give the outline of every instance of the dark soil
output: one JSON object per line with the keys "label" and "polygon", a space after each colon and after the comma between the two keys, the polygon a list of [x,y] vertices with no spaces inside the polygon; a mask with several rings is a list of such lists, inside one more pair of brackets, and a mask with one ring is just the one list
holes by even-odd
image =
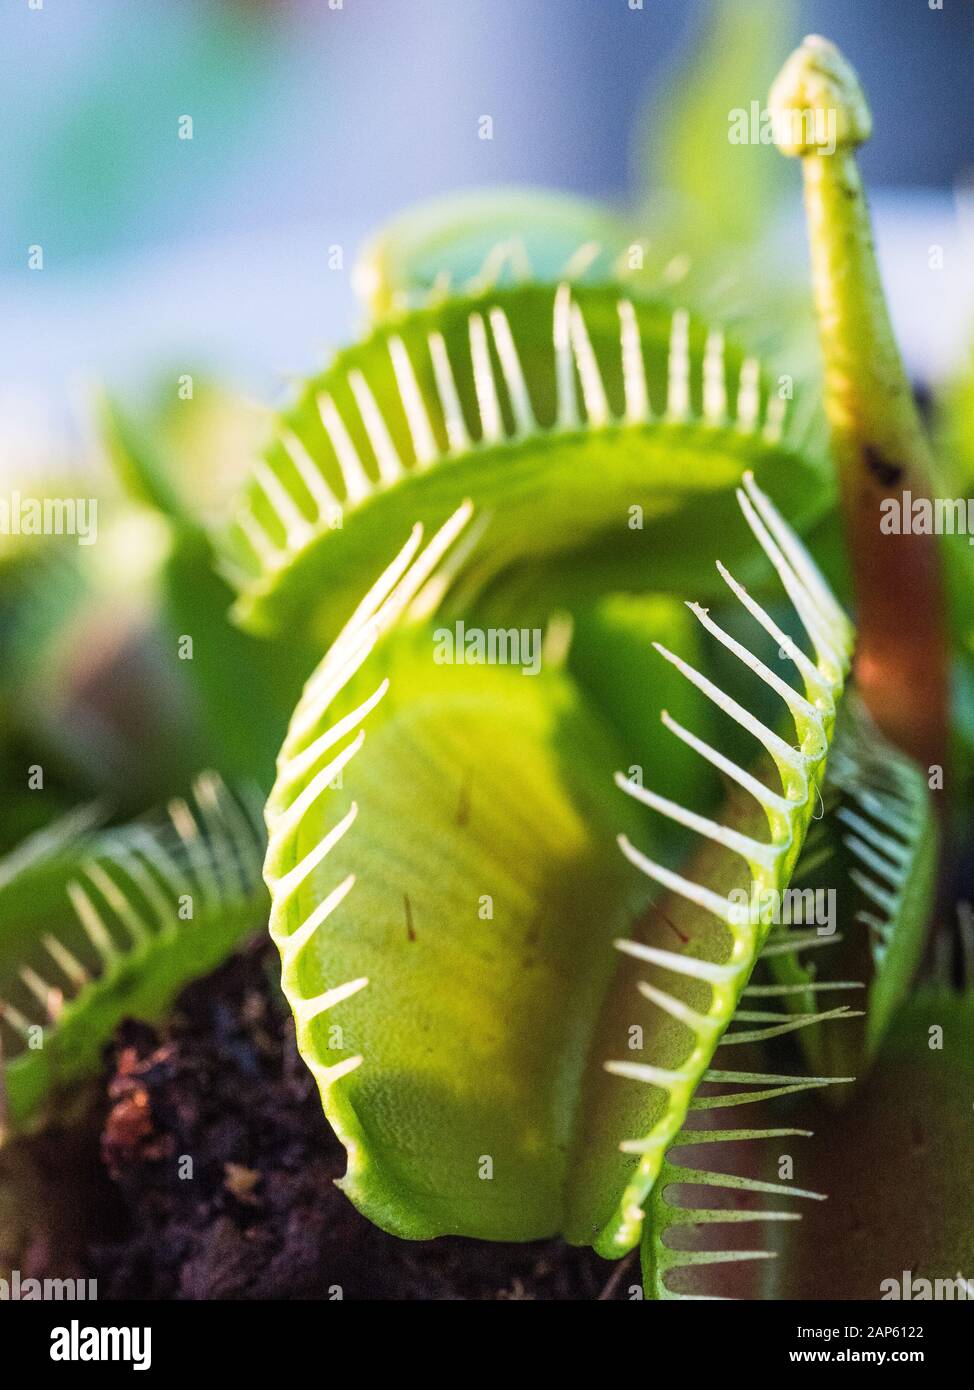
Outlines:
{"label": "dark soil", "polygon": [[372,1227],[333,1184],[344,1170],[344,1151],[326,1126],[314,1082],[295,1049],[292,1023],[280,996],[267,942],[247,946],[215,974],[185,990],[165,1027],[129,1023],[118,1030],[107,1078],[108,1111],[101,1136],[101,1158],[115,1191],[105,1229],[88,1253],[101,1298],[181,1299],[568,1299],[625,1298],[639,1274],[634,1264],[614,1265],[555,1240],[513,1246],[451,1238],[421,1243],[401,1241]]}

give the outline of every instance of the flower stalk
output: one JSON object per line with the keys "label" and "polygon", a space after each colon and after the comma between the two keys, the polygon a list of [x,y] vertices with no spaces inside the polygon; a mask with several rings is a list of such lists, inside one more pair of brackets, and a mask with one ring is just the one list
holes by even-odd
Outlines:
{"label": "flower stalk", "polygon": [[825,404],[838,471],[841,504],[855,592],[860,643],[854,672],[866,703],[884,732],[925,767],[944,766],[948,701],[944,588],[936,537],[920,534],[884,534],[880,527],[883,500],[896,499],[902,516],[903,493],[929,498],[934,483],[933,460],[894,335],[880,277],[870,217],[854,150],[871,136],[872,118],[857,76],[838,49],[824,38],[810,35],[790,57],[775,82],[769,98],[777,147],[786,155],[801,158],[812,267],[814,296],[824,367]]}

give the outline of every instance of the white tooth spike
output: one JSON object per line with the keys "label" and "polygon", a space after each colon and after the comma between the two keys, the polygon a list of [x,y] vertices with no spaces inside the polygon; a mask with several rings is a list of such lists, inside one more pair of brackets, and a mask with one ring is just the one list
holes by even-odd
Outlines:
{"label": "white tooth spike", "polygon": [[293,431],[283,430],[281,437],[281,443],[292,462],[317,509],[321,518],[329,519],[342,511],[337,498],[329,486],[300,438]]}
{"label": "white tooth spike", "polygon": [[654,643],[656,650],[674,666],[719,708],[729,715],[760,742],[772,756],[783,775],[785,770],[803,781],[807,781],[804,756],[796,749],[785,741],[699,672],[660,644]]}
{"label": "white tooth spike", "polygon": [[851,1077],[809,1077],[761,1073],[711,1068],[704,1075],[703,1080],[717,1084],[796,1085],[800,1085],[808,1083],[822,1085],[848,1083],[856,1079]]}
{"label": "white tooth spike", "polygon": [[674,1167],[672,1181],[684,1184],[713,1186],[728,1189],[775,1195],[786,1195],[819,1201],[826,1200],[826,1194],[798,1188],[786,1183],[768,1182],[732,1174],[685,1168],[680,1166]]}
{"label": "white tooth spike", "polygon": [[[229,790],[217,773],[207,771],[198,780],[200,791],[212,807],[213,813],[219,824],[226,828],[228,842],[232,843],[241,871],[240,883],[243,891],[247,892],[251,882],[259,876],[263,843],[255,841],[253,827],[237,799]],[[248,880],[248,865],[251,876]]]}
{"label": "white tooth spike", "polygon": [[475,388],[480,414],[482,443],[495,444],[503,437],[502,420],[486,330],[482,316],[478,313],[472,313],[469,318],[469,336]]}
{"label": "white tooth spike", "polygon": [[881,944],[890,929],[890,922],[879,918],[875,915],[865,910],[861,910],[855,914],[855,920],[867,926],[876,936]]}
{"label": "white tooth spike", "polygon": [[880,831],[873,825],[855,812],[846,807],[841,807],[836,814],[838,819],[855,832],[858,836],[891,860],[904,867],[908,865],[912,857],[912,851],[910,847],[901,843],[891,836]]}
{"label": "white tooth spike", "polygon": [[721,562],[717,560],[717,569],[728,586],[746,609],[775,641],[780,649],[797,668],[803,679],[809,701],[822,701],[829,713],[834,712],[834,703],[831,698],[828,684],[813,662],[771,618],[764,608],[752,598],[744,587],[737,582]]}
{"label": "white tooth spike", "polygon": [[296,549],[301,548],[312,534],[312,527],[300,510],[291,494],[265,460],[259,458],[254,465],[254,476],[285,532],[287,544]]}
{"label": "white tooth spike", "polygon": [[727,423],[727,397],[724,355],[724,335],[720,330],[712,329],[707,336],[702,371],[702,384],[703,414],[705,423],[714,427],[720,427]]}
{"label": "white tooth spike", "polygon": [[345,486],[347,502],[354,506],[370,495],[372,486],[365,472],[361,459],[344,422],[331,396],[325,392],[320,392],[316,402],[322,423],[332,445]]}
{"label": "white tooth spike", "polygon": [[[770,1100],[776,1100],[785,1095],[796,1094],[815,1089],[852,1080],[852,1078],[813,1078],[786,1085],[778,1085],[768,1088],[707,1097],[695,1096],[690,1102],[688,1109],[692,1112],[723,1109]],[[777,1082],[781,1078],[773,1078]]]}
{"label": "white tooth spike", "polygon": [[785,817],[795,804],[770,789],[758,779],[682,726],[664,710],[660,715],[664,726],[697,752],[716,768],[751,794],[771,817]]}
{"label": "white tooth spike", "polygon": [[296,997],[292,1004],[297,1021],[306,1024],[316,1017],[359,992],[369,984],[367,978],[362,977],[327,990],[315,997],[302,999]]}
{"label": "white tooth spike", "polygon": [[356,633],[350,633],[339,659],[325,661],[303,692],[298,711],[292,720],[284,746],[278,760],[278,765],[304,749],[309,738],[318,736],[319,726],[331,703],[361,667],[375,646],[379,636],[378,619],[372,618]]}
{"label": "white tooth spike", "polygon": [[253,580],[253,573],[243,566],[230,559],[225,555],[214,557],[213,566],[215,571],[232,589],[243,590],[249,587]]}
{"label": "white tooth spike", "polygon": [[779,395],[772,393],[768,401],[763,432],[764,441],[771,444],[779,443],[782,437],[787,406],[786,400]]}
{"label": "white tooth spike", "polygon": [[159,927],[163,929],[171,923],[173,912],[173,903],[166,898],[157,880],[149,871],[147,866],[139,856],[130,850],[124,850],[118,857],[118,863],[142,892],[155,911]]}
{"label": "white tooth spike", "polygon": [[76,880],[67,884],[67,892],[80,923],[96,952],[103,961],[107,963],[113,960],[119,953],[101,917],[87,893]]}
{"label": "white tooth spike", "polygon": [[526,283],[534,278],[532,265],[525,240],[521,235],[511,239],[509,246],[509,258],[514,278],[516,283]]}
{"label": "white tooth spike", "polygon": [[353,394],[367,435],[375,457],[380,479],[383,484],[390,485],[398,481],[404,472],[402,462],[392,440],[388,427],[365,377],[359,369],[349,371],[348,380]]}
{"label": "white tooth spike", "polygon": [[763,843],[697,813],[634,783],[622,773],[617,773],[614,780],[618,787],[636,800],[661,814],[741,856],[750,865],[772,872],[784,849],[769,843]]}
{"label": "white tooth spike", "polygon": [[584,317],[578,304],[573,302],[571,308],[571,341],[582,389],[583,400],[589,425],[594,428],[603,428],[609,423],[610,413],[603,381]]}
{"label": "white tooth spike", "polygon": [[749,357],[742,362],[739,378],[736,411],[738,428],[741,432],[750,433],[756,429],[760,416],[760,363],[757,358]]}
{"label": "white tooth spike", "polygon": [[515,437],[522,437],[533,432],[537,427],[523,371],[507,315],[502,309],[495,307],[490,310],[488,315],[514,419]]}
{"label": "white tooth spike", "polygon": [[[818,1023],[846,1018],[863,1017],[861,1011],[853,1011],[844,1006],[827,1012],[802,1016],[796,1016],[775,1025],[750,1029],[741,1029],[725,1033],[720,1041],[720,1047],[761,1042],[793,1032]],[[746,1010],[740,1022],[748,1022]]]}
{"label": "white tooth spike", "polygon": [[743,926],[741,911],[728,898],[677,874],[645,856],[633,846],[625,835],[618,837],[619,845],[627,859],[647,876],[665,888],[676,893],[704,909],[729,926]]}
{"label": "white tooth spike", "polygon": [[422,468],[429,466],[438,456],[438,450],[433,430],[406,347],[400,336],[394,335],[387,342],[400,396],[413,444],[416,466]]}
{"label": "white tooth spike", "polygon": [[479,269],[461,285],[462,292],[468,296],[478,295],[495,288],[501,282],[505,269],[509,269],[512,282],[516,284],[532,279],[530,261],[523,238],[513,237],[495,243],[488,251]]}
{"label": "white tooth spike", "polygon": [[[372,618],[395,588],[412,563],[422,543],[423,537],[422,523],[416,523],[412,528],[408,538],[395,557],[365,594],[336,640],[336,646],[353,634],[358,632],[367,621]],[[307,685],[312,689],[316,682],[313,676]]]}
{"label": "white tooth spike", "polygon": [[870,870],[895,888],[902,888],[907,876],[903,867],[887,860],[877,851],[856,835],[846,836],[844,842],[849,850]]}
{"label": "white tooth spike", "polygon": [[688,603],[687,606],[704,628],[723,646],[752,671],[781,698],[795,717],[806,719],[814,724],[822,740],[826,738],[820,714],[810,702],[729,634],[709,616],[709,611],[695,603]]}
{"label": "white tooth spike", "polygon": [[355,882],[355,876],[350,874],[320,902],[308,917],[291,933],[281,939],[280,946],[282,957],[282,965],[285,973],[292,967],[319,927],[336,909],[350,892]]}
{"label": "white tooth spike", "polygon": [[353,803],[346,814],[292,869],[275,881],[274,887],[282,893],[281,902],[286,901],[300,886],[313,870],[349,830],[357,817],[358,810],[357,803]]}
{"label": "white tooth spike", "polygon": [[[0,1020],[5,1022],[27,1042],[31,1037],[31,1028],[37,1025],[32,1025],[25,1015],[13,1005],[0,998]],[[0,1135],[4,1131],[0,1127]]]}
{"label": "white tooth spike", "polygon": [[829,620],[799,576],[795,572],[755,509],[746,493],[739,490],[738,499],[745,518],[776,571],[798,614],[815,650],[818,663],[824,668],[831,683],[840,683],[847,664],[835,644]]}
{"label": "white tooth spike", "polygon": [[819,611],[827,616],[828,621],[844,633],[851,632],[851,624],[807,550],[767,495],[756,483],[752,471],[747,471],[743,476],[744,489],[776,541],[794,573],[807,591]]}
{"label": "white tooth spike", "polygon": [[748,986],[742,991],[743,995],[764,998],[771,998],[826,991],[842,991],[864,989],[865,983],[857,981],[816,981],[802,984],[786,985],[770,985]]}
{"label": "white tooth spike", "polygon": [[323,710],[361,665],[379,637],[408,605],[471,518],[473,511],[472,503],[467,499],[439,529],[417,559],[413,560],[422,539],[422,526],[415,526],[406,544],[362,600],[319,667],[306,684],[301,703],[302,713],[293,720],[285,744],[287,756],[317,722]]}
{"label": "white tooth spike", "polygon": [[685,1073],[634,1062],[609,1060],[604,1063],[604,1070],[614,1075],[669,1089],[686,1079]]}
{"label": "white tooth spike", "polygon": [[248,887],[244,866],[238,862],[235,845],[228,834],[225,826],[219,789],[220,783],[213,772],[203,772],[195,780],[193,786],[194,799],[208,836],[208,853],[216,873],[221,880],[228,895],[239,894],[246,895]]}
{"label": "white tooth spike", "polygon": [[83,989],[91,980],[91,975],[77,959],[72,952],[51,934],[46,934],[41,938],[43,947],[76,991]]}
{"label": "white tooth spike", "polygon": [[[759,1129],[723,1129],[691,1131],[682,1129],[671,1147],[675,1148],[713,1142],[744,1142],[756,1140],[790,1137],[813,1137],[814,1131],[789,1127],[776,1127]],[[751,1212],[741,1212],[741,1217],[752,1218],[760,1214]]]}
{"label": "white tooth spike", "polygon": [[477,294],[495,288],[499,282],[506,266],[510,265],[513,271],[516,253],[514,239],[498,241],[489,250],[482,263],[480,268],[468,282],[466,288],[468,294]]}
{"label": "white tooth spike", "polygon": [[626,299],[617,303],[620,321],[622,366],[625,397],[625,419],[628,424],[635,425],[646,422],[652,417],[638,321],[633,304]]}
{"label": "white tooth spike", "polygon": [[853,793],[854,798],[863,809],[880,821],[890,830],[908,841],[914,833],[915,828],[910,820],[897,814],[890,806],[887,799],[875,795],[868,790],[856,789]]}
{"label": "white tooth spike", "polygon": [[279,775],[285,789],[301,782],[309,771],[327,751],[362,724],[367,716],[386,694],[389,688],[389,679],[385,678],[371,695],[347,715],[329,727],[302,750],[287,760],[286,768]]}
{"label": "white tooth spike", "polygon": [[738,972],[738,967],[731,965],[720,965],[693,957],[650,946],[626,939],[617,939],[614,943],[615,947],[624,953],[645,962],[688,977],[702,980],[710,984],[723,984],[732,980]]}
{"label": "white tooth spike", "polygon": [[376,617],[381,632],[386,631],[421,593],[472,518],[474,510],[472,502],[467,498],[434,534],[401,583],[383,604]]}
{"label": "white tooth spike", "polygon": [[601,243],[593,240],[581,244],[570,256],[561,273],[561,278],[568,281],[575,281],[584,276],[598,258],[602,249]]}
{"label": "white tooth spike", "polygon": [[662,278],[667,285],[675,285],[686,278],[692,266],[691,258],[683,252],[671,258],[664,266],[662,272]]}
{"label": "white tooth spike", "polygon": [[176,921],[175,914],[178,898],[185,890],[185,878],[184,873],[156,836],[147,831],[143,834],[137,831],[136,843],[140,854],[155,871],[171,894],[166,900],[165,913],[160,923],[165,927],[172,927]]}
{"label": "white tooth spike", "polygon": [[237,514],[236,523],[246,539],[262,567],[273,570],[281,567],[285,560],[285,554],[278,547],[248,506],[243,506]]}
{"label": "white tooth spike", "polygon": [[571,311],[572,303],[570,286],[563,283],[557,289],[554,300],[553,331],[555,358],[557,406],[556,417],[556,427],[561,430],[576,430],[580,422],[579,417],[574,364],[571,342]]}
{"label": "white tooth spike", "polygon": [[892,918],[898,908],[899,900],[897,895],[887,891],[874,881],[857,869],[851,869],[848,876],[861,890],[870,901],[884,912],[888,918]]}
{"label": "white tooth spike", "polygon": [[792,954],[796,952],[825,947],[838,943],[841,939],[838,933],[827,935],[819,935],[817,930],[809,932],[802,932],[792,929],[785,932],[779,937],[772,933],[767,940],[760,953],[762,958],[768,958]]}
{"label": "white tooth spike", "polygon": [[174,798],[168,803],[167,810],[171,821],[186,850],[189,861],[198,883],[209,906],[218,908],[221,898],[220,885],[197,822],[184,798]]}
{"label": "white tooth spike", "polygon": [[365,729],[360,729],[354,739],[338,754],[316,773],[307,785],[280,815],[279,824],[281,831],[286,834],[291,828],[296,828],[309,807],[331,786],[362,747],[365,736]]}
{"label": "white tooth spike", "polygon": [[46,1011],[53,992],[53,987],[29,966],[25,966],[20,969],[19,974],[21,981],[41,1006]]}
{"label": "white tooth spike", "polygon": [[318,1063],[311,1064],[310,1068],[320,1088],[328,1088],[358,1068],[362,1063],[363,1059],[361,1055],[356,1055],[340,1062],[329,1066]]}
{"label": "white tooth spike", "polygon": [[714,1030],[720,1025],[717,1021],[691,1007],[667,992],[645,981],[638,981],[637,988],[641,994],[666,1012],[698,1033],[703,1030]]}
{"label": "white tooth spike", "polygon": [[470,437],[467,430],[444,338],[440,332],[432,332],[427,339],[450,449],[455,454],[467,451],[470,447]]}
{"label": "white tooth spike", "polygon": [[424,622],[431,618],[438,610],[447,592],[451,589],[490,525],[492,514],[485,511],[480,514],[431,576],[425,582],[407,608],[410,622]]}
{"label": "white tooth spike", "polygon": [[666,419],[678,423],[684,421],[689,417],[690,409],[689,313],[682,308],[673,313],[671,329],[668,364],[668,381]]}
{"label": "white tooth spike", "polygon": [[150,935],[145,924],[119,886],[99,863],[93,862],[84,867],[84,874],[99,891],[104,899],[127,929],[135,944],[141,944],[148,940]]}

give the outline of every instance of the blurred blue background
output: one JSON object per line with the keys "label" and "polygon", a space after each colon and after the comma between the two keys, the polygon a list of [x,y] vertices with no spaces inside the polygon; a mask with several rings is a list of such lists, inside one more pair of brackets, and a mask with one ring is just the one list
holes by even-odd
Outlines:
{"label": "blurred blue background", "polygon": [[[647,147],[638,137],[643,109],[692,50],[708,7],[700,0],[646,0],[641,12],[624,0],[342,0],[178,0],[7,1],[0,18],[2,169],[0,180],[0,403],[8,437],[21,417],[46,425],[80,380],[98,377],[123,387],[164,366],[204,365],[269,401],[288,374],[305,370],[355,326],[349,275],[356,245],[375,226],[410,202],[459,188],[504,183],[540,184],[622,200],[644,174]],[[950,372],[973,333],[971,226],[958,211],[955,191],[974,159],[971,137],[974,3],[949,0],[937,11],[924,0],[797,0],[794,39],[816,30],[840,42],[865,79],[877,128],[862,161],[878,214],[881,251],[912,370],[933,379]],[[932,241],[944,245],[945,273],[932,287],[927,252]],[[44,273],[28,270],[28,247],[43,246]],[[722,0],[768,13],[781,0]],[[328,270],[327,247],[345,248],[344,270]],[[494,118],[493,141],[476,138],[481,114]],[[193,140],[177,139],[179,117],[193,117]]]}

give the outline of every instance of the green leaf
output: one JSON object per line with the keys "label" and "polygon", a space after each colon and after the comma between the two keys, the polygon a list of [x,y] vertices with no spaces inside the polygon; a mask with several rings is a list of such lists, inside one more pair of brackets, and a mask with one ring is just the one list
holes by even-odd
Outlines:
{"label": "green leaf", "polygon": [[925,774],[881,734],[860,700],[852,693],[844,704],[824,785],[825,817],[809,838],[792,886],[803,898],[799,912],[812,906],[813,894],[819,903],[832,903],[832,919],[824,924],[815,917],[811,953],[783,954],[774,961],[777,979],[795,989],[789,997],[792,1007],[812,1007],[816,991],[839,982],[863,982],[866,987],[864,1015],[855,1026],[839,1030],[811,1029],[801,1038],[812,1066],[818,1071],[838,1071],[860,1077],[871,1064],[920,964],[933,908],[937,873],[939,835]]}
{"label": "green leaf", "polygon": [[[295,1016],[299,1048],[318,1080],[326,1113],[350,1154],[344,1189],[370,1219],[413,1239],[449,1232],[527,1240],[557,1231],[613,1257],[639,1238],[643,1205],[736,1007],[767,930],[729,895],[733,887],[786,884],[815,809],[852,633],[794,536],[751,480],[740,505],[815,643],[815,660],[800,652],[735,580],[727,583],[763,629],[787,649],[806,687],[802,697],[741,646],[739,660],[781,695],[794,722],[797,749],[674,656],[669,658],[719,709],[751,730],[775,767],[779,793],[670,720],[667,726],[747,794],[732,798],[722,823],[708,820],[619,776],[630,799],[703,836],[704,848],[679,875],[634,846],[656,847],[626,801],[608,791],[619,751],[558,666],[530,678],[516,669],[440,663],[433,656],[445,633],[422,626],[451,574],[436,571],[470,514],[464,507],[420,555],[418,533],[365,599],[305,689],[279,760],[278,780],[267,809],[270,843],[265,871],[272,895],[271,931],[282,953],[282,984]],[[643,877],[629,878],[612,852],[611,834],[622,827],[624,852]],[[647,918],[635,909],[651,892],[646,880],[666,890]],[[693,610],[718,642],[726,639],[704,610]]]}
{"label": "green leaf", "polygon": [[583,278],[596,282],[613,278],[633,239],[626,222],[605,206],[560,192],[512,187],[460,193],[432,200],[397,216],[365,245],[355,267],[352,281],[375,321],[450,295],[474,293],[531,280],[538,282]]}
{"label": "green leaf", "polygon": [[101,438],[111,464],[126,492],[134,501],[150,507],[172,520],[189,521],[184,501],[152,441],[130,421],[116,402],[104,393],[96,401],[97,421]]}
{"label": "green leaf", "polygon": [[238,484],[256,441],[256,411],[204,380],[192,378],[191,395],[181,398],[174,376],[136,417],[106,397],[102,403],[103,440],[114,466],[133,499],[162,517],[167,543],[159,566],[154,596],[162,662],[191,712],[184,756],[193,767],[212,763],[231,781],[253,781],[266,789],[273,779],[274,760],[302,684],[319,655],[292,632],[259,642],[230,620],[234,592],[219,571],[210,531],[226,500],[226,493]]}
{"label": "green leaf", "polygon": [[[169,555],[161,573],[159,623],[166,638],[166,650],[181,676],[194,713],[194,748],[199,754],[196,765],[205,759],[216,764],[223,775],[233,781],[252,781],[266,790],[272,783],[276,756],[306,675],[316,662],[312,648],[293,633],[258,639],[241,629],[229,619],[234,591],[216,570],[211,542],[196,528],[175,527]],[[178,660],[178,654],[187,637],[192,639],[192,659]]]}
{"label": "green leaf", "polygon": [[95,401],[102,445],[128,497],[182,526],[208,530],[220,523],[230,498],[243,480],[252,455],[266,431],[267,411],[228,391],[202,373],[181,371],[160,379],[156,386],[133,402],[122,403],[104,391]]}
{"label": "green leaf", "polygon": [[830,506],[828,471],[820,455],[801,452],[801,410],[790,413],[760,366],[715,331],[662,303],[632,302],[618,289],[564,286],[496,291],[478,299],[453,300],[380,327],[362,343],[341,352],[324,375],[309,383],[255,470],[228,541],[242,621],[255,628],[306,632],[326,643],[370,577],[377,543],[417,521],[436,526],[468,496],[477,506],[485,536],[472,552],[457,589],[465,603],[490,584],[529,576],[538,620],[557,607],[615,590],[713,591],[714,582],[697,561],[699,535],[708,529],[727,538],[726,560],[748,566],[755,556],[737,537],[735,490],[747,468],[779,490],[799,526],[809,525]]}
{"label": "green leaf", "polygon": [[65,1087],[99,1071],[103,1049],[124,1017],[155,1019],[185,984],[215,968],[246,933],[255,929],[266,916],[266,896],[259,876],[263,836],[250,811],[212,774],[203,774],[194,788],[193,802],[173,800],[166,822],[151,820],[93,834],[82,824],[39,838],[0,864],[0,1031],[3,1127],[13,1132],[42,1119],[45,1105]]}

